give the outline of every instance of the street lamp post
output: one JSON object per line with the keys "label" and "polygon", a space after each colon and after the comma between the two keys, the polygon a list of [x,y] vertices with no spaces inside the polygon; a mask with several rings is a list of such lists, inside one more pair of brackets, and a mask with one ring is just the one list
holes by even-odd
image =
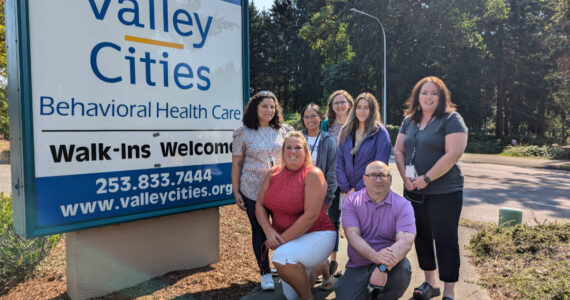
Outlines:
{"label": "street lamp post", "polygon": [[384,28],[380,20],[376,17],[372,15],[354,8],[351,8],[350,11],[354,13],[357,13],[376,20],[380,26],[383,36],[383,91],[383,121],[386,125],[387,123],[387,109],[386,86],[386,37],[385,33]]}

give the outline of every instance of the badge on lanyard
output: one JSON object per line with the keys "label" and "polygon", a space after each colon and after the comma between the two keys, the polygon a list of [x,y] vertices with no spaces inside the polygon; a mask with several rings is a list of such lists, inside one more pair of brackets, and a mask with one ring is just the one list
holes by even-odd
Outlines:
{"label": "badge on lanyard", "polygon": [[406,165],[405,176],[406,177],[411,178],[409,179],[415,180],[418,176],[414,165],[410,164],[408,165]]}

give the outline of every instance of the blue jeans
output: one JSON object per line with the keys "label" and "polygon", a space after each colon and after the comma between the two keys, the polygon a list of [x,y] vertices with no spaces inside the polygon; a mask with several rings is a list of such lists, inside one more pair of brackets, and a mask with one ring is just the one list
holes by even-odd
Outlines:
{"label": "blue jeans", "polygon": [[270,272],[268,250],[263,243],[267,240],[264,232],[258,222],[256,217],[255,212],[256,201],[252,200],[241,194],[245,204],[246,208],[247,215],[249,219],[251,225],[252,235],[252,245],[253,249],[257,262],[259,268],[262,275]]}
{"label": "blue jeans", "polygon": [[[347,267],[344,274],[336,283],[334,288],[337,300],[353,300],[355,299],[364,300],[370,299],[371,296],[368,291],[367,287],[371,274],[377,266],[376,264],[372,264],[354,268]],[[411,280],[411,265],[407,258],[403,258],[397,265],[388,272],[387,281],[382,294],[378,295],[375,299],[380,299],[384,300],[393,299],[399,299],[405,292]]]}

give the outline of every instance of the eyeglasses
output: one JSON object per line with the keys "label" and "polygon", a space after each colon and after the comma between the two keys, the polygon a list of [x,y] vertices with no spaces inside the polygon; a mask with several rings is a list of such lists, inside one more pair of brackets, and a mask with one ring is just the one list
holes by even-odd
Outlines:
{"label": "eyeglasses", "polygon": [[271,91],[270,91],[261,91],[258,93],[262,96],[276,97],[275,96]]}
{"label": "eyeglasses", "polygon": [[315,114],[308,116],[303,116],[303,119],[307,120],[312,119],[319,117],[319,115]]}
{"label": "eyeglasses", "polygon": [[341,101],[333,102],[334,107],[335,106],[340,106],[348,104],[348,101],[344,100],[345,101]]}
{"label": "eyeglasses", "polygon": [[390,175],[389,173],[385,174],[378,174],[373,173],[369,174],[365,174],[366,177],[372,180],[385,179],[389,177]]}

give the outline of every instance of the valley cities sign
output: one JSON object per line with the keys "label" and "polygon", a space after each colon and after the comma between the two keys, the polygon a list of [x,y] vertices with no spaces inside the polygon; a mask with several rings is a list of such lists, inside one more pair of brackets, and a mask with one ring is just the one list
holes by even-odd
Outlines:
{"label": "valley cities sign", "polygon": [[244,99],[248,99],[247,26],[247,1],[231,0],[90,0],[19,1],[7,1],[7,14],[20,17],[7,17],[9,53],[9,89],[12,136],[15,146],[13,166],[15,224],[18,231],[28,237],[55,233],[163,215],[232,203],[231,166],[232,131],[241,125]]}

